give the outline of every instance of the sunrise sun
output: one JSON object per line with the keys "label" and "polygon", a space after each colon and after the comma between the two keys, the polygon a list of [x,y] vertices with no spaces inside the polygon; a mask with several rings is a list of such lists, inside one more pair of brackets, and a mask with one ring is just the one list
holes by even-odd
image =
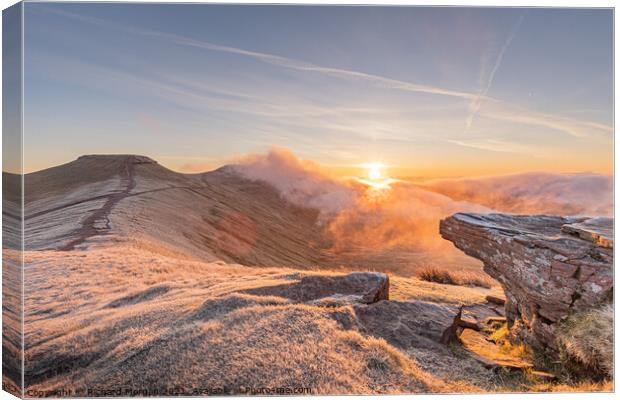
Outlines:
{"label": "sunrise sun", "polygon": [[368,164],[367,168],[368,170],[368,178],[372,180],[378,180],[382,178],[382,171],[381,171],[383,167],[381,164],[375,163],[371,163],[373,164]]}
{"label": "sunrise sun", "polygon": [[381,190],[385,189],[389,189],[390,185],[397,181],[389,177],[387,173],[387,166],[381,163],[374,162],[370,163],[361,165],[363,173],[365,177],[356,178],[357,181],[373,189]]}

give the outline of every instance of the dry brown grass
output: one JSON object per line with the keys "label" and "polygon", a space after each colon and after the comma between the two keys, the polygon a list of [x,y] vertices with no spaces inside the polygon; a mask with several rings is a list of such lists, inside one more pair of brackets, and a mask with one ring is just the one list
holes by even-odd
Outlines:
{"label": "dry brown grass", "polygon": [[614,313],[612,304],[608,304],[601,307],[572,315],[563,322],[558,329],[557,336],[559,345],[565,350],[567,355],[588,367],[600,372],[610,377],[613,375],[613,353],[611,350],[613,347],[613,323]]}
{"label": "dry brown grass", "polygon": [[614,392],[614,386],[612,381],[603,381],[599,382],[585,381],[584,382],[570,383],[539,383],[530,386],[530,390],[534,392],[578,393],[597,392]]}
{"label": "dry brown grass", "polygon": [[[573,375],[565,365],[566,360],[562,363],[551,363],[546,354],[538,352],[523,343],[514,343],[510,341],[510,332],[506,323],[494,327],[488,338],[500,345],[500,351],[505,354],[525,359],[533,363],[535,369],[551,372],[556,376],[558,380],[550,381],[544,380],[532,373],[533,369],[526,369],[520,372],[503,373],[497,376],[498,385],[492,389],[496,391],[529,392],[608,392],[613,391],[613,382],[609,380],[593,380],[587,377]],[[606,349],[611,350],[612,346]]]}
{"label": "dry brown grass", "polygon": [[418,278],[406,278],[395,276],[390,276],[390,299],[397,300],[407,300],[412,299],[439,303],[462,304],[471,305],[469,304],[484,303],[487,295],[499,296],[503,294],[501,288],[497,286],[490,288],[475,287],[446,285],[425,281]]}
{"label": "dry brown grass", "polygon": [[439,269],[434,267],[427,267],[417,272],[417,277],[422,280],[432,282],[443,284],[456,285],[456,281],[453,277],[448,271]]}
{"label": "dry brown grass", "polygon": [[497,284],[489,277],[480,272],[477,273],[469,271],[449,271],[446,269],[442,269],[435,267],[429,266],[421,269],[417,272],[417,277],[422,280],[441,284],[465,286],[472,286],[486,288],[491,288]]}
{"label": "dry brown grass", "polygon": [[497,282],[483,272],[459,271],[453,273],[457,282],[461,286],[479,287],[488,289],[500,286]]}
{"label": "dry brown grass", "polygon": [[[203,387],[226,387],[236,394],[244,387],[310,387],[314,394],[431,392],[442,391],[444,387],[442,383],[423,373],[417,365],[381,340],[363,337],[357,332],[343,330],[338,321],[348,310],[313,307],[301,305],[263,306],[258,305],[235,310],[220,316],[203,315],[201,320],[175,329],[162,337],[143,344],[134,357],[124,360],[106,371],[94,384],[129,386],[137,390],[158,385],[167,386],[182,385],[188,390]],[[229,302],[231,298],[222,298],[220,302]]]}

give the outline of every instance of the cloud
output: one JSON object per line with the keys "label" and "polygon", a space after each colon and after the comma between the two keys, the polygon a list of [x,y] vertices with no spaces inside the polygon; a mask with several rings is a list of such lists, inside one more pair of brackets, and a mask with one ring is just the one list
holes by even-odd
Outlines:
{"label": "cloud", "polygon": [[480,139],[471,139],[463,140],[451,139],[445,140],[450,143],[465,147],[488,151],[504,153],[526,153],[532,155],[537,154],[540,150],[540,146],[522,144],[522,143],[493,138],[484,138]]}
{"label": "cloud", "polygon": [[535,172],[531,173],[479,178],[442,180],[426,183],[422,186],[447,196],[453,199],[477,203],[499,211],[522,214],[541,214],[600,216],[611,216],[613,212],[613,180],[611,176],[590,173],[576,174],[560,174]]}
{"label": "cloud", "polygon": [[567,174],[533,173],[473,179],[459,179],[432,181],[422,186],[400,181],[386,190],[376,190],[352,180],[335,180],[318,164],[302,160],[286,149],[272,149],[268,154],[245,156],[233,169],[249,179],[267,182],[277,189],[285,199],[295,204],[320,210],[322,215],[318,229],[324,229],[334,242],[331,251],[335,254],[353,255],[358,259],[405,252],[410,257],[443,262],[458,256],[451,245],[438,235],[438,225],[441,219],[457,212],[506,212],[526,214],[595,215],[612,215],[612,177],[594,174]]}
{"label": "cloud", "polygon": [[249,179],[264,181],[275,187],[283,197],[295,204],[317,209],[329,214],[336,213],[353,204],[357,193],[346,183],[332,178],[318,165],[310,161],[301,160],[288,150],[281,148],[273,148],[265,155],[249,155],[241,158],[238,164],[232,166],[234,170]]}
{"label": "cloud", "polygon": [[545,113],[534,112],[512,105],[496,101],[487,103],[479,110],[479,114],[492,119],[511,122],[545,127],[569,134],[570,136],[582,138],[596,136],[610,137],[613,132],[613,128],[603,124],[586,121],[581,121],[566,117]]}
{"label": "cloud", "polygon": [[337,254],[357,254],[358,258],[396,250],[415,252],[419,258],[424,255],[442,258],[436,254],[430,255],[439,248],[451,257],[458,254],[449,243],[444,241],[438,234],[439,219],[460,211],[491,211],[486,207],[462,201],[455,201],[446,196],[419,188],[411,184],[397,183],[387,190],[376,190],[359,183],[355,179],[345,180],[332,178],[319,164],[299,159],[287,149],[275,148],[264,155],[251,155],[243,157],[233,170],[249,179],[267,182],[278,190],[282,197],[295,204],[321,211],[320,228],[333,240],[332,251]]}
{"label": "cloud", "polygon": [[511,32],[500,49],[494,64],[486,80],[486,82],[480,94],[473,99],[470,106],[471,112],[466,122],[466,131],[469,131],[475,117],[479,111],[483,100],[485,99],[493,83],[497,71],[501,65],[504,55],[517,34],[526,14],[522,14],[519,18],[511,31]]}
{"label": "cloud", "polygon": [[[362,249],[362,251],[390,251],[394,250],[409,251],[417,253],[434,252],[439,249],[450,252],[452,246],[441,238],[438,233],[439,221],[444,218],[457,212],[491,212],[489,208],[465,201],[456,201],[446,196],[428,191],[407,183],[396,183],[386,191],[377,191],[371,188],[363,187],[355,202],[336,215],[330,222],[328,228],[335,239],[335,251],[348,252],[352,249]],[[434,255],[438,260],[442,257]]]}

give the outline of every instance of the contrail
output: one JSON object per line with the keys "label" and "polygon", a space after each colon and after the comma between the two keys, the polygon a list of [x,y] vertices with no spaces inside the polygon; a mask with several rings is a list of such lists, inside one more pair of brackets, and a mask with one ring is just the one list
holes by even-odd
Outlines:
{"label": "contrail", "polygon": [[469,131],[475,117],[479,112],[482,102],[486,97],[493,83],[495,75],[501,64],[505,53],[513,40],[517,34],[524,19],[525,13],[520,16],[507,39],[502,46],[487,80],[486,84],[480,94],[473,99],[470,108],[472,110],[466,122],[466,132]]}
{"label": "contrail", "polygon": [[479,97],[479,94],[459,91],[393,79],[381,76],[355,71],[321,66],[290,58],[233,47],[216,44],[210,42],[198,40],[178,35],[123,26],[106,21],[95,17],[91,17],[46,7],[38,7],[48,12],[96,25],[108,27],[112,26],[116,29],[135,34],[162,38],[182,46],[194,47],[206,50],[239,55],[255,59],[262,62],[281,67],[301,71],[316,72],[324,75],[357,81],[362,80],[383,88],[413,92],[447,96],[472,100]]}

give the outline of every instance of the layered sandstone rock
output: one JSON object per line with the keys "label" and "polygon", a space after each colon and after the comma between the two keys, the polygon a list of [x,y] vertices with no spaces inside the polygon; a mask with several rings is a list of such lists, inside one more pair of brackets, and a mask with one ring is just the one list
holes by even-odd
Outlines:
{"label": "layered sandstone rock", "polygon": [[608,218],[568,218],[553,216],[518,216],[498,214],[481,214],[459,213],[440,221],[440,234],[467,254],[483,261],[485,271],[501,283],[506,295],[506,317],[515,334],[535,345],[556,347],[555,332],[556,324],[574,312],[611,300],[613,288],[613,220]]}

